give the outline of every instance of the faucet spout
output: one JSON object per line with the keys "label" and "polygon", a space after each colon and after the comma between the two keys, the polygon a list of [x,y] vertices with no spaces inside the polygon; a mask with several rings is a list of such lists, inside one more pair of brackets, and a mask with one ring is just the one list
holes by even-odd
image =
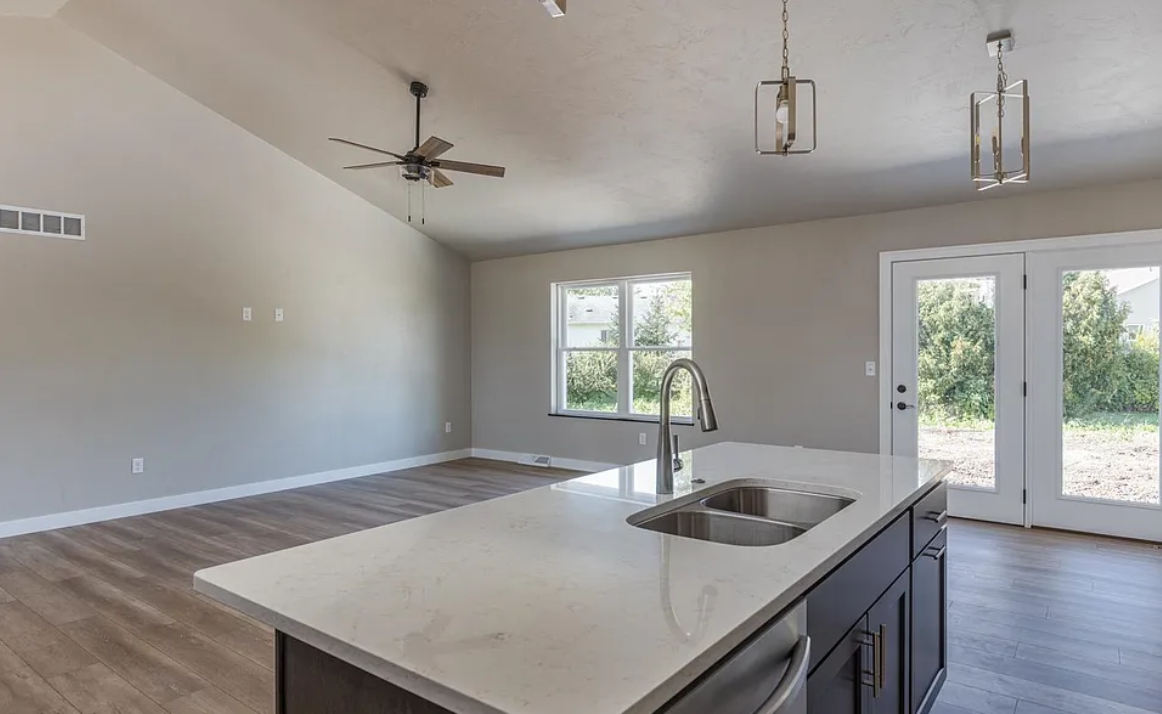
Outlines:
{"label": "faucet spout", "polygon": [[702,432],[718,431],[718,421],[709,389],[703,372],[699,365],[690,359],[682,358],[673,362],[666,370],[662,378],[658,446],[656,493],[660,495],[671,495],[674,491],[674,451],[671,430],[671,397],[674,379],[679,371],[687,371],[692,377],[698,405],[698,418]]}

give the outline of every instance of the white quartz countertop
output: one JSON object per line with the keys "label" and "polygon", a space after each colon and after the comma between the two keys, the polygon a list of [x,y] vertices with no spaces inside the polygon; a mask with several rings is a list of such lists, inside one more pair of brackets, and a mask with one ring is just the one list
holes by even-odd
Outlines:
{"label": "white quartz countertop", "polygon": [[[945,475],[944,462],[726,442],[684,454],[686,468],[676,476],[675,496],[656,496],[653,460],[505,497],[201,571],[195,575],[195,589],[289,635],[460,714],[647,714],[655,711],[766,622],[777,615]],[[753,479],[858,497],[855,503],[792,541],[772,547],[738,547],[664,535],[631,526],[625,519],[646,509],[734,479]]]}

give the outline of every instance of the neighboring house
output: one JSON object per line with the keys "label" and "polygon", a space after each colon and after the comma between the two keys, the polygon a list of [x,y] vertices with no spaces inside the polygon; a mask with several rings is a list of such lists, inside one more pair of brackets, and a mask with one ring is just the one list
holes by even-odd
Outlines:
{"label": "neighboring house", "polygon": [[617,298],[612,296],[596,296],[574,295],[569,298],[568,313],[568,329],[570,346],[578,347],[599,346],[607,343],[611,336],[609,331],[616,321],[619,310]]}
{"label": "neighboring house", "polygon": [[1130,306],[1130,313],[1126,321],[1126,332],[1133,335],[1148,329],[1156,328],[1159,324],[1160,278],[1156,276],[1138,285],[1119,290],[1118,298]]}

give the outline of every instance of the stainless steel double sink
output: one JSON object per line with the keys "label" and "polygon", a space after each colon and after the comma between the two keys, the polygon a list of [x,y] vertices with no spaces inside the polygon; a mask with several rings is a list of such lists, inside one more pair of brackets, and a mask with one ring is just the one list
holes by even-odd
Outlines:
{"label": "stainless steel double sink", "polygon": [[654,508],[632,516],[628,521],[633,526],[670,535],[732,545],[751,547],[774,546],[794,539],[854,503],[854,498],[782,487],[747,484],[733,485],[728,482],[690,500],[684,500],[663,509]]}

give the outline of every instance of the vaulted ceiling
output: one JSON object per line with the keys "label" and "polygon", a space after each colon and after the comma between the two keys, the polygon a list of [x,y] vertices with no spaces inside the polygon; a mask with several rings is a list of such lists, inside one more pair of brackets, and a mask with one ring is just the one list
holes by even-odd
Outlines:
{"label": "vaulted ceiling", "polygon": [[[426,234],[474,258],[714,231],[977,199],[968,179],[968,93],[994,84],[994,65],[982,46],[987,32],[1013,27],[1018,45],[1008,64],[1013,77],[1029,78],[1033,98],[1034,184],[1004,194],[1162,176],[1162,94],[1156,87],[1162,60],[1162,4],[1154,0],[791,0],[793,67],[819,83],[819,152],[807,158],[760,158],[751,151],[754,82],[778,76],[778,3],[767,0],[572,0],[567,18],[553,21],[534,0],[198,0],[72,0],[57,16],[190,96],[401,219],[407,216],[406,186],[394,172],[342,172],[342,165],[374,160],[376,156],[327,143],[327,136],[345,136],[398,151],[411,148],[414,105],[406,86],[414,77],[431,84],[423,135],[435,134],[457,144],[445,158],[507,165],[505,180],[455,175],[455,187],[426,191]],[[0,0],[0,14],[6,4],[35,5],[39,0]]]}

